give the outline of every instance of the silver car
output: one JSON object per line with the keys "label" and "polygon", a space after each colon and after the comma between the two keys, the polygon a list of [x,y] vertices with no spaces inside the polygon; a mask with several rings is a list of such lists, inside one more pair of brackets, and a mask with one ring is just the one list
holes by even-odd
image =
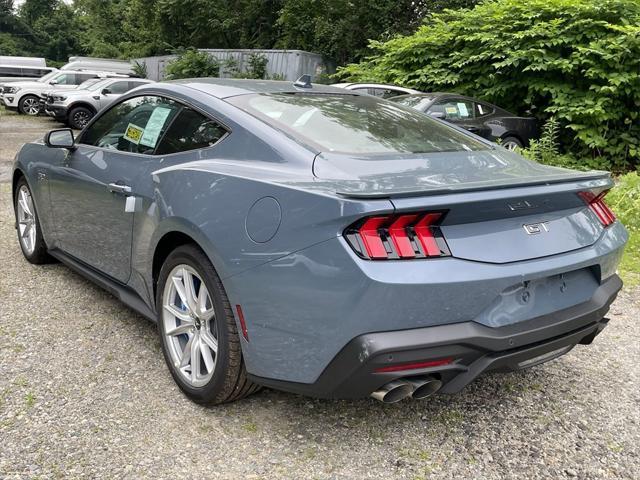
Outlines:
{"label": "silver car", "polygon": [[152,82],[144,79],[119,77],[121,78],[106,78],[79,89],[61,92],[53,91],[47,93],[44,100],[44,110],[46,114],[76,129],[82,129],[93,117],[99,111],[105,108],[125,93],[134,88]]}

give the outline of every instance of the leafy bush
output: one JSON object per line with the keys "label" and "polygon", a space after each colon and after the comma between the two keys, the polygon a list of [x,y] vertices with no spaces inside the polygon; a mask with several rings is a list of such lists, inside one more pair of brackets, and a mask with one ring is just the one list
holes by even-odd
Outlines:
{"label": "leafy bush", "polygon": [[606,200],[608,204],[614,211],[620,220],[628,229],[630,236],[619,270],[622,277],[628,285],[636,285],[640,284],[640,175],[636,172],[632,172],[618,178],[616,187],[607,195]]}
{"label": "leafy bush", "polygon": [[193,49],[189,49],[180,53],[177,58],[168,64],[165,71],[165,79],[170,80],[184,78],[211,77],[218,77],[220,68],[216,59],[205,52],[201,52]]}
{"label": "leafy bush", "polygon": [[390,82],[427,91],[449,90],[482,98],[521,114],[533,107],[541,120],[554,116],[563,128],[560,139],[565,150],[570,149],[577,158],[592,159],[595,165],[620,171],[640,164],[640,74],[640,2],[636,0],[494,0],[481,3],[473,9],[449,10],[428,17],[424,25],[413,35],[370,44],[377,54],[358,64],[352,64],[339,70],[338,76],[351,80]]}
{"label": "leafy bush", "polygon": [[145,61],[139,62],[134,60],[133,63],[133,67],[132,69],[135,75],[140,78],[148,78],[148,70],[147,65]]}

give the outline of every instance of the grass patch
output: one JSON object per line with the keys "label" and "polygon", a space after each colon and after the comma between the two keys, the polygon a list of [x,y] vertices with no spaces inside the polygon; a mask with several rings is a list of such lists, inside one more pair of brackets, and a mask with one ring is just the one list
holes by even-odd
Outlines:
{"label": "grass patch", "polygon": [[607,196],[607,203],[613,210],[618,218],[626,227],[630,236],[626,249],[619,267],[619,273],[625,283],[629,286],[635,286],[640,285],[640,175],[636,172],[632,172],[617,178],[616,186]]}

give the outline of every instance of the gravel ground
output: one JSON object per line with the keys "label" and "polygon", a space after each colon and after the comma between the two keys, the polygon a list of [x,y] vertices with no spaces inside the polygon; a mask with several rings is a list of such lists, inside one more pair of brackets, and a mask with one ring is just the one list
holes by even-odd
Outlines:
{"label": "gravel ground", "polygon": [[[265,390],[239,403],[206,409],[189,402],[178,390],[165,366],[154,326],[96,287],[61,265],[32,266],[22,258],[14,232],[9,184],[0,184],[0,264],[6,270],[0,281],[0,478],[186,478],[423,479],[430,478],[533,479],[566,478],[597,479],[640,478],[640,369],[640,289],[624,291],[612,308],[610,325],[591,346],[580,346],[558,360],[519,373],[486,375],[459,394],[386,406],[370,399],[355,401],[325,401]],[[6,125],[1,117],[0,143],[4,152],[5,132],[14,130]]]}
{"label": "gravel ground", "polygon": [[0,182],[6,182],[10,180],[11,168],[15,154],[23,143],[37,139],[41,139],[46,131],[56,128],[61,128],[62,125],[51,118],[42,116],[36,117],[31,117],[24,115],[20,115],[6,110],[0,106]]}

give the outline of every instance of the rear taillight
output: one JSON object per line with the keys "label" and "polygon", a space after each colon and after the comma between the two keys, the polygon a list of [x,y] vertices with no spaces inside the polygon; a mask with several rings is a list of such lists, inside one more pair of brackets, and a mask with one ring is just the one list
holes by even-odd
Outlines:
{"label": "rear taillight", "polygon": [[604,201],[604,198],[608,191],[604,191],[597,195],[590,191],[585,191],[577,193],[594,213],[605,227],[615,223],[616,217],[612,210],[608,207]]}
{"label": "rear taillight", "polygon": [[348,227],[344,233],[346,239],[355,252],[362,258],[378,260],[428,258],[450,256],[450,252],[439,226],[445,216],[444,212],[420,212],[413,213],[390,215],[378,215],[365,218]]}

